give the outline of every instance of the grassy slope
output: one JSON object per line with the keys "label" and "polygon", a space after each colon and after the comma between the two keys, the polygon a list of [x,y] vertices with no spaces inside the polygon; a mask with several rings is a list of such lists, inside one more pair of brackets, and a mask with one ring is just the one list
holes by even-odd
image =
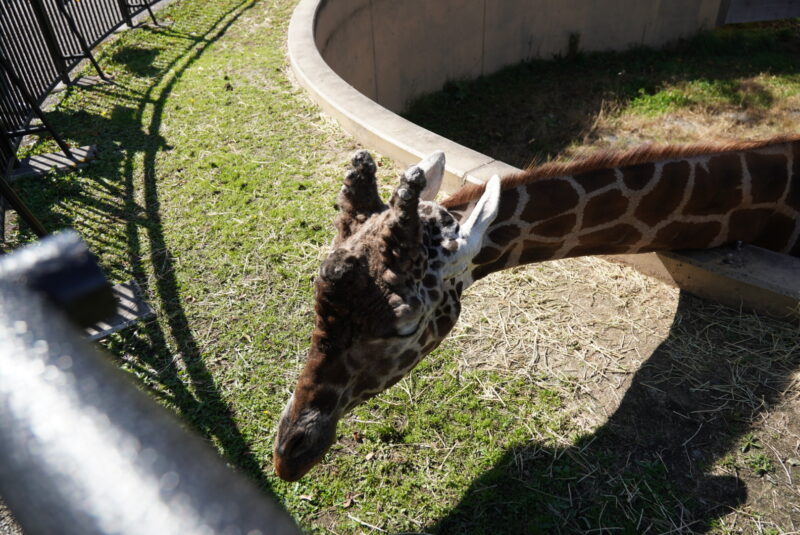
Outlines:
{"label": "grassy slope", "polygon": [[[571,317],[573,304],[557,297],[566,286],[583,295],[594,295],[605,272],[594,263],[546,266],[515,274],[510,284],[536,296],[515,319],[548,331],[517,355],[504,332],[469,340],[495,321],[494,315],[522,302],[499,286],[501,296],[472,295],[472,308],[486,315],[465,320],[454,338],[391,391],[360,409],[339,428],[341,438],[323,464],[299,483],[285,484],[271,476],[271,446],[276,420],[302,362],[311,326],[311,279],[332,232],[333,202],[352,142],[329,124],[289,80],[283,42],[293,1],[252,2],[183,0],[161,14],[173,24],[127,32],[102,50],[99,58],[117,85],[70,91],[50,117],[74,144],[97,143],[102,157],[82,171],[19,184],[23,194],[50,227],[75,226],[90,242],[114,280],[137,279],[158,311],[158,320],[113,337],[106,345],[140,384],[208,438],[233,463],[277,496],[307,530],[345,533],[383,530],[493,533],[552,528],[563,524],[573,530],[602,526],[635,529],[638,514],[656,531],[669,530],[695,496],[676,495],[657,455],[614,455],[615,436],[590,434],[597,422],[578,424],[588,399],[579,372],[550,373],[548,358],[590,359],[599,329],[614,328],[629,337],[648,328],[611,319]],[[534,359],[519,367],[473,365],[474,352],[491,353],[489,341],[506,339],[508,355]],[[659,286],[635,277],[635,288],[614,288],[615,316],[624,317],[641,294],[658,295]],[[631,344],[613,338],[599,352],[612,356]],[[666,333],[676,306],[672,301],[658,310]],[[588,483],[589,494],[608,497],[573,501],[573,494]],[[614,267],[613,281],[624,281],[631,274]],[[623,489],[640,491],[626,500],[616,499]],[[384,177],[391,181],[391,163],[383,161]],[[746,462],[735,455],[729,461],[738,470]],[[51,147],[45,142],[30,149],[43,152]],[[23,228],[20,240],[31,238]]]}
{"label": "grassy slope", "polygon": [[625,147],[651,141],[675,143],[696,142],[723,137],[731,139],[754,138],[797,132],[800,104],[800,70],[796,59],[800,46],[800,25],[795,20],[716,30],[679,43],[666,50],[639,49],[620,53],[581,53],[548,61],[535,61],[510,67],[495,74],[470,81],[448,83],[444,90],[421,98],[411,104],[407,116],[411,120],[474,149],[522,168],[535,161],[572,157],[587,150]]}

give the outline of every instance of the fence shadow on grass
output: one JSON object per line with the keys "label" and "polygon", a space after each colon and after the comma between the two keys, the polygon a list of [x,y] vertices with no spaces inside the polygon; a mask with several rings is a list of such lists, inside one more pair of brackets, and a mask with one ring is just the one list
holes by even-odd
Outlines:
{"label": "fence shadow on grass", "polygon": [[[123,332],[108,343],[113,353],[131,356],[126,363],[154,395],[172,407],[199,432],[216,443],[230,462],[256,481],[265,491],[271,489],[261,465],[252,453],[204,360],[183,306],[178,282],[175,275],[175,261],[165,237],[160,205],[157,156],[170,149],[159,134],[166,104],[174,87],[184,72],[254,4],[249,0],[243,0],[229,9],[210,9],[199,1],[195,7],[199,20],[191,33],[180,33],[171,28],[141,28],[134,31],[146,31],[165,39],[149,48],[127,47],[117,50],[112,59],[139,77],[139,86],[121,82],[80,90],[102,94],[102,101],[117,103],[111,111],[87,99],[79,111],[58,109],[48,114],[49,118],[77,144],[98,144],[100,159],[81,171],[84,181],[66,181],[62,175],[20,182],[26,198],[49,228],[77,227],[94,246],[120,262],[106,267],[110,271],[133,277],[151,299],[160,319]],[[57,208],[66,197],[75,208],[69,215]],[[216,10],[214,18],[200,16]],[[134,159],[144,163],[134,165]]]}
{"label": "fence shadow on grass", "polygon": [[[778,402],[800,364],[795,326],[729,310],[682,293],[670,334],[639,369],[618,408],[600,428],[566,448],[553,448],[534,443],[521,444],[509,450],[495,467],[478,478],[450,514],[424,531],[431,533],[667,533],[703,533],[712,528],[719,517],[746,501],[749,485],[762,481],[754,476],[759,455],[772,453],[758,443],[748,444],[748,433],[763,414]],[[720,461],[730,469],[711,473],[711,467]],[[751,464],[742,465],[742,449],[753,448],[744,458]],[[776,465],[774,477],[782,477],[781,469]],[[790,512],[776,511],[777,516]]]}

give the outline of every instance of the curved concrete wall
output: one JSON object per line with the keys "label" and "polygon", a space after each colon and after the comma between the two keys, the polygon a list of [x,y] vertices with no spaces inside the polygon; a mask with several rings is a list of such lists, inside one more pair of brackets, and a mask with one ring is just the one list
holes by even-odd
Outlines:
{"label": "curved concrete wall", "polygon": [[571,35],[578,36],[579,49],[589,51],[622,50],[639,45],[658,46],[715,26],[720,10],[721,0],[327,0],[319,3],[315,18],[314,39],[323,58],[335,72],[359,91],[391,111],[400,112],[410,100],[423,94],[439,90],[447,80],[468,79],[495,72],[503,67],[534,58],[548,59],[567,52]]}
{"label": "curved concrete wall", "polygon": [[[288,51],[294,74],[315,101],[361,144],[394,159],[400,165],[412,165],[435,150],[445,151],[447,162],[443,190],[451,193],[466,181],[482,183],[494,174],[505,175],[519,170],[411,123],[395,113],[416,96],[439,89],[447,80],[477,77],[521,61],[566,52],[571,34],[579,34],[582,50],[624,49],[636,45],[659,45],[725,21],[730,1],[749,4],[750,0],[299,0],[289,27]],[[778,284],[773,281],[795,280],[800,264],[796,259],[745,246],[750,258],[744,274],[728,273],[724,265],[704,257],[708,253],[623,255],[615,258],[644,272],[675,283],[687,291],[737,307],[744,307],[782,316],[791,309],[797,318],[800,300],[795,286]],[[726,251],[712,250],[710,254],[724,257]],[[751,273],[761,273],[765,278],[755,280]]]}

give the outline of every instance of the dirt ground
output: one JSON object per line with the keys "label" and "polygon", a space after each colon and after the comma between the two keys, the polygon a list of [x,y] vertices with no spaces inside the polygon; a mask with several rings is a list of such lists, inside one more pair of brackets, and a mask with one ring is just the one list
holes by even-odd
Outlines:
{"label": "dirt ground", "polygon": [[[691,296],[625,266],[594,258],[579,258],[525,267],[491,276],[475,285],[465,299],[462,321],[453,336],[463,348],[463,367],[489,367],[505,373],[527,374],[556,391],[565,401],[564,416],[570,419],[574,433],[556,438],[553,451],[518,451],[516,464],[523,478],[526,462],[533,467],[558,464],[568,456],[579,477],[568,498],[577,515],[587,514],[597,495],[616,493],[621,483],[631,504],[629,517],[638,533],[648,527],[634,524],[643,507],[632,496],[648,495],[651,502],[672,494],[661,507],[677,503],[686,511],[665,511],[677,532],[764,533],[790,533],[800,529],[800,345],[797,325],[729,309]],[[655,462],[666,475],[670,490],[649,489],[659,478],[628,478],[630,468]]]}

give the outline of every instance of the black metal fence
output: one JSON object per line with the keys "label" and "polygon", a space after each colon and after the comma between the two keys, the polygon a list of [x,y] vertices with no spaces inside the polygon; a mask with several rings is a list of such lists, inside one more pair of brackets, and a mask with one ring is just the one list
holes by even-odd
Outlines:
{"label": "black metal fence", "polygon": [[4,181],[16,161],[16,151],[22,138],[28,134],[49,133],[67,156],[72,157],[69,147],[49,124],[41,112],[40,106],[49,94],[59,83],[71,84],[70,72],[83,58],[91,61],[101,78],[105,77],[90,50],[125,23],[132,24],[133,18],[147,9],[152,17],[151,5],[161,0],[0,0],[0,181]]}

